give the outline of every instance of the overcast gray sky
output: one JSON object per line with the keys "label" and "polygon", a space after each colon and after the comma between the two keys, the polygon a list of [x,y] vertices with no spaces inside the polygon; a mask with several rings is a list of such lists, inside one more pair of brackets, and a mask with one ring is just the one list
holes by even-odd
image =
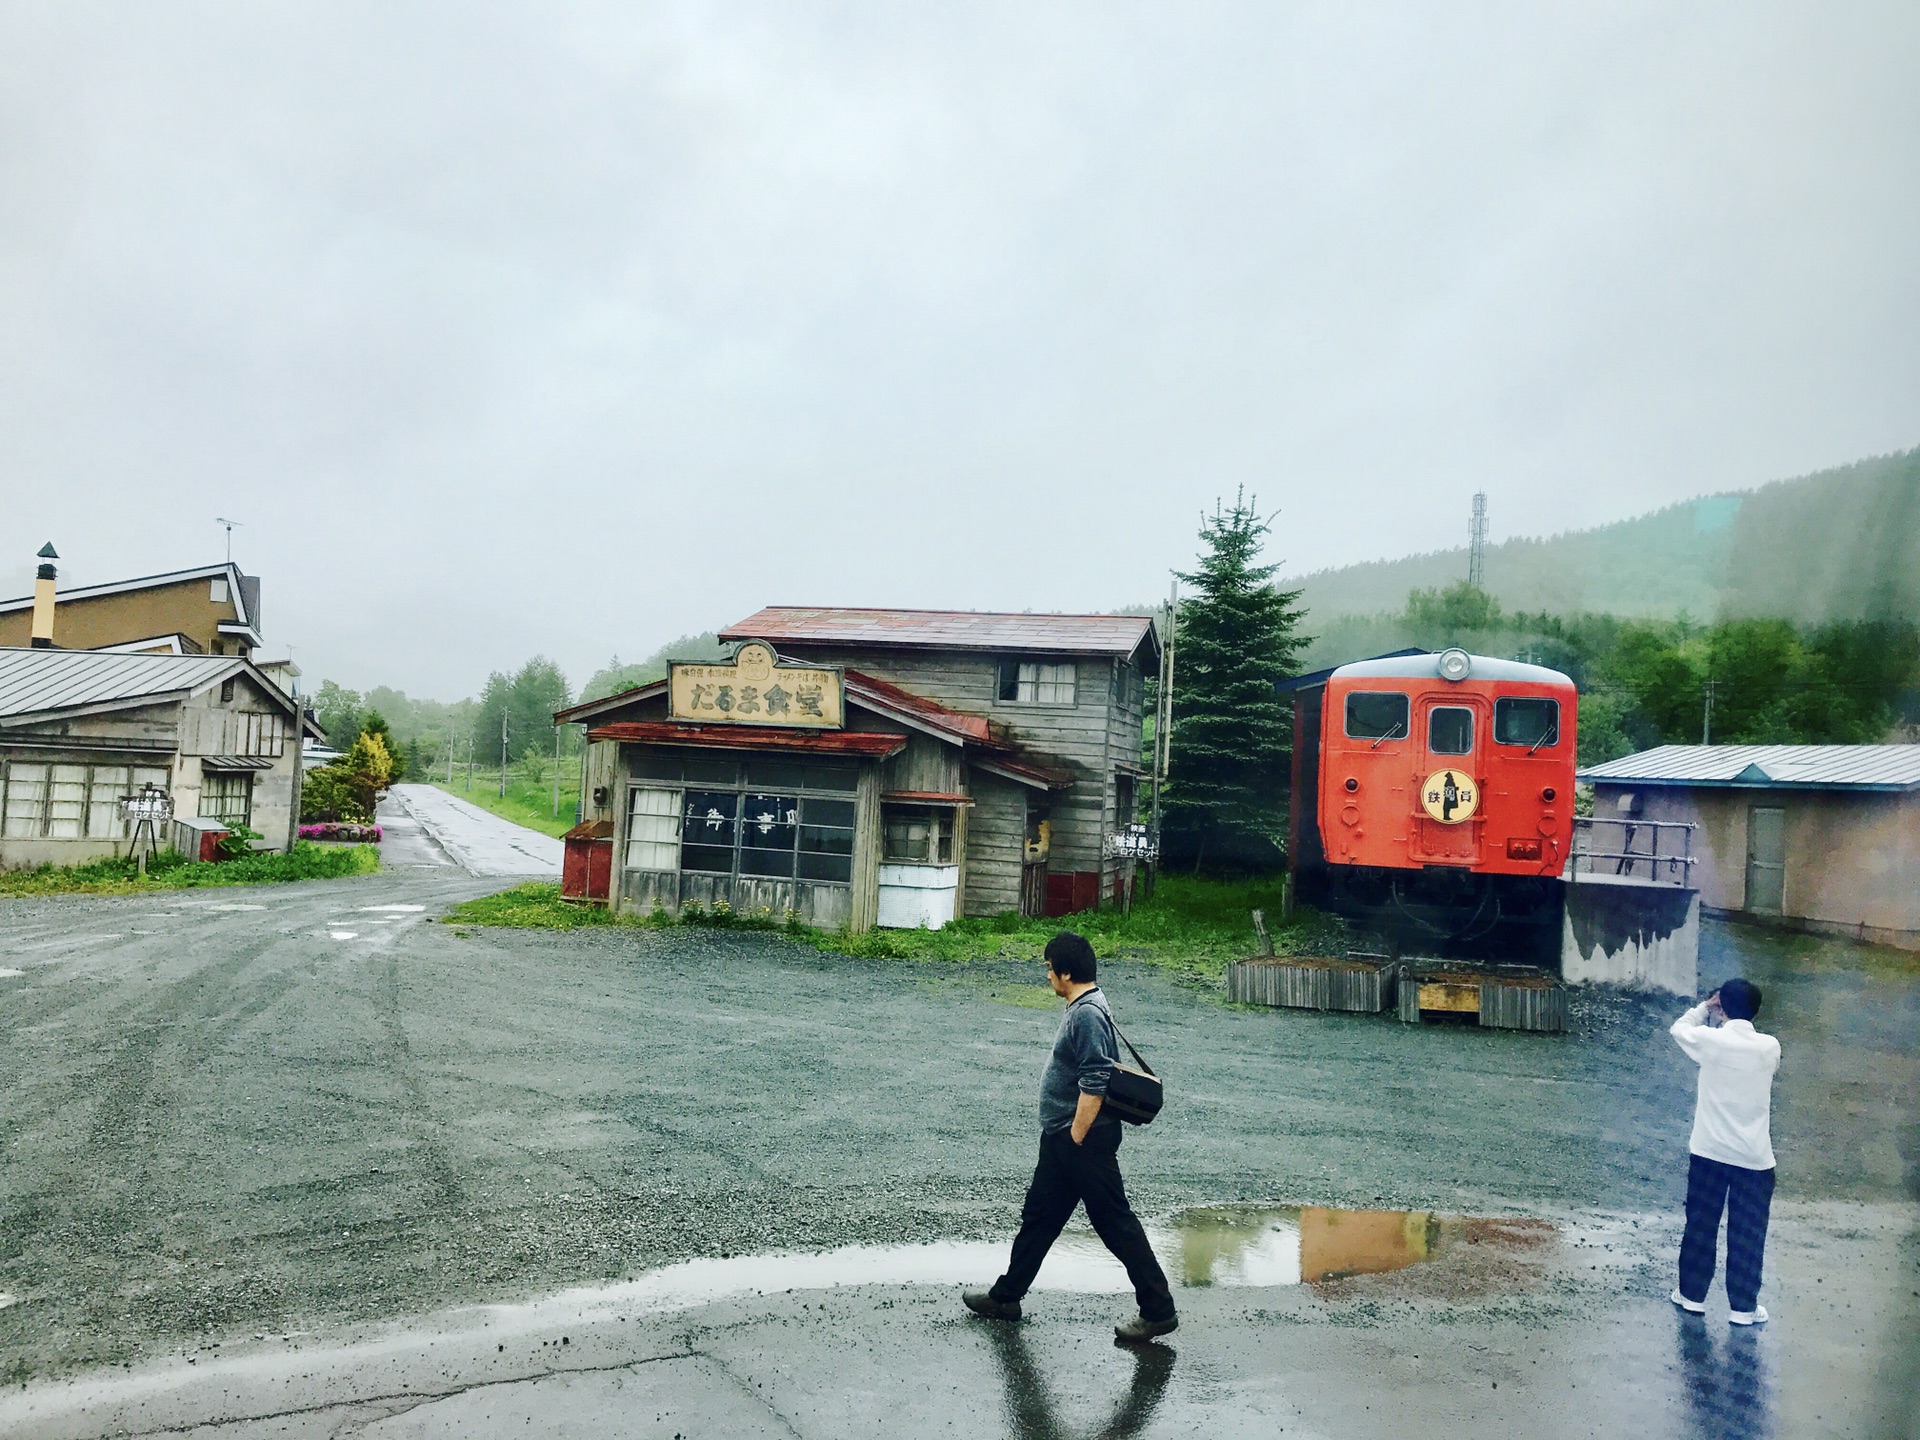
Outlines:
{"label": "overcast gray sky", "polygon": [[1153,598],[1192,555],[1198,510],[1243,483],[1282,511],[1274,553],[1294,572],[1461,542],[1472,490],[1490,491],[1496,538],[1575,528],[1920,442],[1920,5],[1880,4],[725,5],[87,4],[0,4],[0,570],[18,594],[33,550],[53,538],[74,585],[219,559],[218,514],[243,520],[235,557],[263,576],[270,654],[291,646],[308,674],[452,699],[539,650],[572,676],[776,602],[1078,610]]}

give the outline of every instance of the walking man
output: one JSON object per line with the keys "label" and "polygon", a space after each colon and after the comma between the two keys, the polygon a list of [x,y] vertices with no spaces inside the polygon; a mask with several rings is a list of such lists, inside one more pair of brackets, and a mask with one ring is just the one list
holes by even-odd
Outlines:
{"label": "walking man", "polygon": [[1078,1204],[1085,1203],[1089,1221],[1107,1248],[1122,1262],[1135,1289],[1140,1314],[1114,1327],[1117,1339],[1139,1343],[1177,1329],[1178,1321],[1169,1283],[1126,1196],[1117,1158],[1122,1123],[1102,1108],[1111,1073],[1119,1063],[1115,1031],[1106,1000],[1096,982],[1096,960],[1090,942],[1074,932],[1060,932],[1045,947],[1049,981],[1055,993],[1068,1001],[1042,1081],[1039,1111],[1041,1133],[1038,1162],[1023,1206],[1021,1228],[1014,1240],[1008,1269],[989,1290],[964,1292],[963,1301],[975,1314],[1013,1322],[1021,1317],[1021,1300],[1032,1284],[1050,1248]]}
{"label": "walking man", "polygon": [[1775,1179],[1775,1160],[1770,1141],[1770,1092],[1781,1055],[1777,1038],[1756,1031],[1752,1022],[1762,1003],[1759,987],[1736,977],[1679,1018],[1670,1029],[1678,1045],[1700,1066],[1677,1287],[1669,1299],[1686,1312],[1702,1314],[1715,1267],[1716,1242],[1723,1208],[1727,1218],[1726,1287],[1734,1326],[1764,1324],[1770,1317],[1758,1302],[1764,1246]]}

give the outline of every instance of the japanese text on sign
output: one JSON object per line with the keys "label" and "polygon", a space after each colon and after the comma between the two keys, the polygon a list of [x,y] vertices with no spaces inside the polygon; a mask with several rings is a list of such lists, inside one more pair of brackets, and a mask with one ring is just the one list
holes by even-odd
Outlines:
{"label": "japanese text on sign", "polygon": [[672,719],[698,722],[837,729],[843,725],[842,673],[833,667],[803,667],[781,663],[770,647],[756,641],[742,645],[731,662],[708,664],[672,663],[669,682],[669,714]]}

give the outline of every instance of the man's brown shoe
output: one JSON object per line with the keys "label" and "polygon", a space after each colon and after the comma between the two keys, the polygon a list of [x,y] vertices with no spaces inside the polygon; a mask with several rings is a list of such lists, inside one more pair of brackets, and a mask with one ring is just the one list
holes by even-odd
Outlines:
{"label": "man's brown shoe", "polygon": [[1136,1315],[1133,1319],[1115,1325],[1116,1340],[1125,1343],[1143,1343],[1156,1337],[1170,1333],[1178,1328],[1178,1316],[1170,1316],[1161,1320],[1150,1320],[1142,1315]]}
{"label": "man's brown shoe", "polygon": [[962,1294],[963,1303],[974,1313],[986,1318],[1005,1321],[1018,1321],[1021,1317],[1021,1308],[1018,1302],[1002,1302],[994,1299],[989,1291],[967,1291]]}

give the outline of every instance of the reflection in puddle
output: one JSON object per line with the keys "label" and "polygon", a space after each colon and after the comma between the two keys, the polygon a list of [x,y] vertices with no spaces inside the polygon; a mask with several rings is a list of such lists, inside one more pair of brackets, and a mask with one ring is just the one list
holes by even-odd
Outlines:
{"label": "reflection in puddle", "polygon": [[[1480,1221],[1438,1217],[1422,1212],[1340,1210],[1326,1207],[1222,1206],[1182,1211],[1168,1227],[1148,1226],[1149,1239],[1171,1275],[1183,1286],[1283,1286],[1393,1271],[1441,1257],[1456,1240],[1472,1245],[1516,1226],[1545,1233],[1535,1222]],[[998,1240],[891,1246],[853,1246],[817,1253],[753,1255],[696,1260],[668,1266],[611,1289],[629,1301],[663,1309],[689,1306],[734,1295],[869,1284],[962,1284],[988,1281],[1004,1269],[1009,1243]],[[1074,1225],[1061,1234],[1037,1277],[1035,1289],[1100,1294],[1131,1291],[1124,1270],[1089,1228]]]}

